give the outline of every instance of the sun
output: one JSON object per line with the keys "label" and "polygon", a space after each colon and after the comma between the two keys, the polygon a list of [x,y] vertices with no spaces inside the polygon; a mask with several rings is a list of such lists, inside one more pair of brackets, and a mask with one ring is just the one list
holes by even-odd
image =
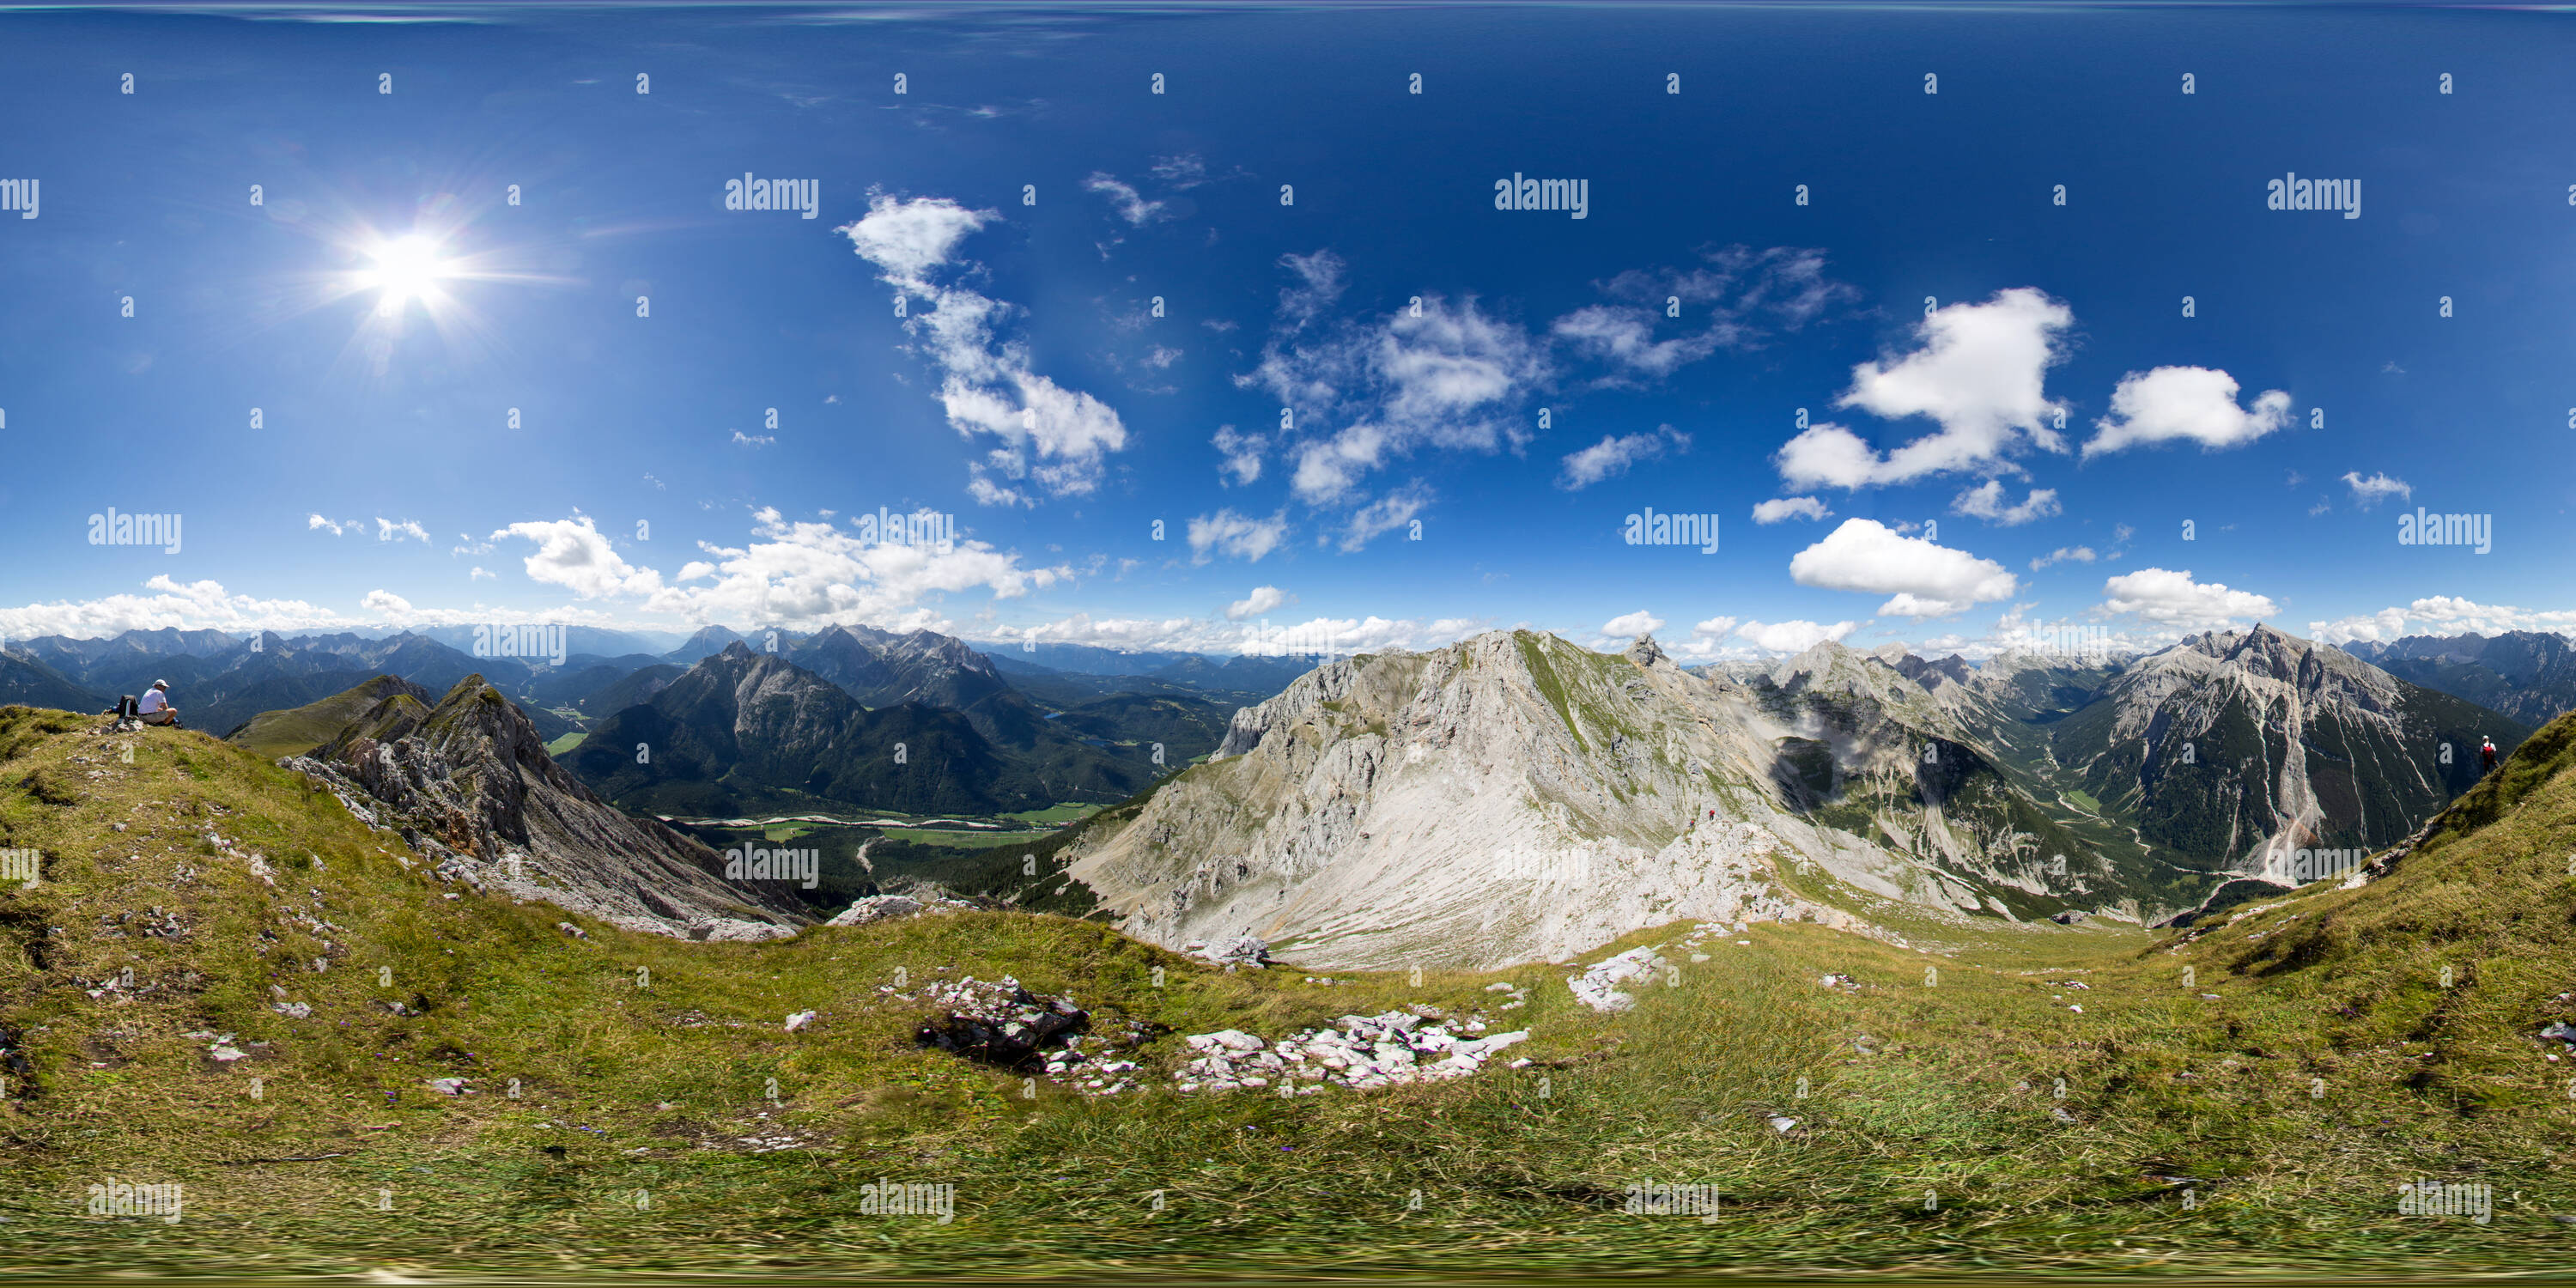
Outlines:
{"label": "sun", "polygon": [[440,253],[438,241],[425,235],[415,234],[380,242],[366,251],[374,266],[360,273],[361,288],[380,290],[379,311],[396,313],[412,300],[434,301],[441,293],[439,283],[450,275],[451,265]]}

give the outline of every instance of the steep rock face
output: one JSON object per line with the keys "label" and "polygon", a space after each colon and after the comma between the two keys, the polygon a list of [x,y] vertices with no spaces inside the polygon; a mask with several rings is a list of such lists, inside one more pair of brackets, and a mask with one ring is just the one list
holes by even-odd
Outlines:
{"label": "steep rock face", "polygon": [[[1136,935],[1171,946],[1244,934],[1271,942],[1282,957],[1321,968],[1391,968],[1414,964],[1486,967],[1535,958],[1562,959],[1634,928],[1683,917],[1719,919],[1801,917],[1854,926],[1857,919],[1799,897],[1777,878],[1788,864],[1817,868],[1872,896],[1954,910],[1981,906],[1976,880],[1885,849],[1801,815],[1790,742],[1831,732],[1798,694],[1770,696],[1730,679],[1687,674],[1645,640],[1620,657],[1598,655],[1546,635],[1494,632],[1427,654],[1399,653],[1332,663],[1302,676],[1277,698],[1237,713],[1216,758],[1162,786],[1129,823],[1082,836],[1071,868]],[[1800,690],[1829,691],[1844,659],[1821,655],[1791,679]],[[1918,688],[1907,701],[1937,714]]]}
{"label": "steep rock face", "polygon": [[792,934],[800,906],[784,885],[726,881],[721,856],[657,823],[629,817],[606,803],[551,759],[526,715],[479,677],[466,677],[431,709],[403,692],[386,698],[315,755],[279,762],[327,782],[364,820],[395,829],[460,877],[525,898],[540,899],[635,929],[686,937],[742,938]]}
{"label": "steep rock face", "polygon": [[2057,724],[2050,738],[2055,759],[2077,773],[2106,809],[2131,817],[2142,841],[2209,861],[2220,872],[2257,872],[2266,853],[2280,848],[2376,848],[2396,843],[2477,780],[2479,738],[2490,737],[2507,753],[2528,731],[2494,711],[2411,684],[2350,655],[2259,626],[2247,632],[2209,632],[2139,660],[2107,684],[2098,699]]}
{"label": "steep rock face", "polygon": [[[1969,683],[1965,666],[1862,653],[1825,641],[1753,678],[1746,686],[1782,731],[1772,735],[1789,761],[1778,781],[1785,801],[1815,821],[1975,882],[1997,910],[2025,918],[2049,915],[2068,901],[2118,904],[2123,891],[2114,867],[2029,796],[2027,785],[1988,744],[1988,729],[1942,698]],[[1908,675],[1907,661],[1940,686],[1929,690]]]}

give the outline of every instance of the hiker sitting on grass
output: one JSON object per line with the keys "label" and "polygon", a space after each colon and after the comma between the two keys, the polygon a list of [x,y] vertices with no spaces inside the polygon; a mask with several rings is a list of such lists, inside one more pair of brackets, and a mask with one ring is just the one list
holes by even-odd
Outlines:
{"label": "hiker sitting on grass", "polygon": [[138,705],[139,717],[146,724],[174,727],[181,727],[176,709],[169,704],[166,695],[168,685],[165,680],[156,680],[141,698]]}

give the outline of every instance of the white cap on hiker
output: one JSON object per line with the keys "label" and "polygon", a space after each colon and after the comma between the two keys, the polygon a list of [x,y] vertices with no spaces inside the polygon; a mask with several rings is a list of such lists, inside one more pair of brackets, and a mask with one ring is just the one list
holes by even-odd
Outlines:
{"label": "white cap on hiker", "polygon": [[156,680],[151,687],[155,689],[165,689],[169,686],[166,680]]}

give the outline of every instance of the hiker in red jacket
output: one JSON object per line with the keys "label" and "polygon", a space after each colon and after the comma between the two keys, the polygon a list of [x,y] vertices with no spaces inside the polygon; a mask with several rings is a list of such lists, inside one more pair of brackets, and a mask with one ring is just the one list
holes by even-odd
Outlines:
{"label": "hiker in red jacket", "polygon": [[2481,758],[2482,776],[2493,771],[2498,764],[2498,753],[2491,739],[2482,739]]}

